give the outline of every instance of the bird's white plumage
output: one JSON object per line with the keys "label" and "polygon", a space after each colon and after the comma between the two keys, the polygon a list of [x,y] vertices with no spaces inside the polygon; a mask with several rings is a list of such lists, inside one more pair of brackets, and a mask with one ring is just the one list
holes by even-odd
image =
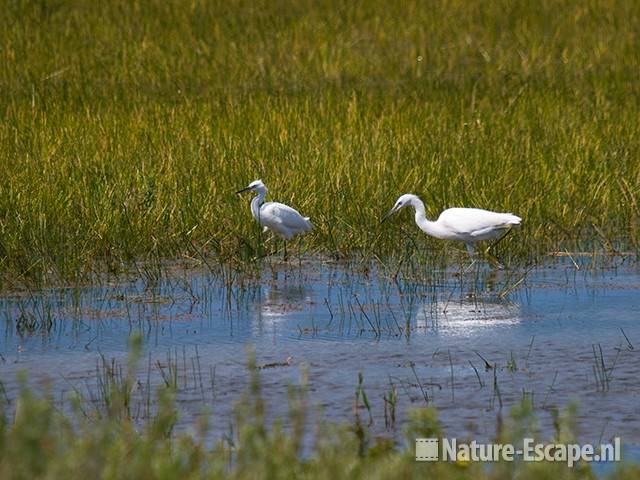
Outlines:
{"label": "bird's white plumage", "polygon": [[298,234],[307,232],[312,229],[312,225],[308,217],[304,217],[296,210],[284,204],[276,202],[266,202],[260,208],[259,223],[266,228],[275,232],[287,240],[289,240]]}
{"label": "bird's white plumage", "polygon": [[455,240],[467,241],[469,237],[478,241],[493,238],[502,231],[520,223],[522,219],[510,213],[501,213],[475,208],[451,208],[442,212],[436,221],[458,238],[451,238]]}
{"label": "bird's white plumage", "polygon": [[308,217],[303,217],[298,211],[291,207],[281,203],[275,202],[268,202],[264,203],[264,199],[268,190],[261,180],[256,180],[240,191],[255,191],[259,194],[251,201],[251,208],[252,214],[258,223],[266,229],[270,230],[280,236],[285,240],[289,240],[295,236],[310,231],[313,227]]}
{"label": "bird's white plumage", "polygon": [[479,241],[496,238],[506,233],[511,228],[520,224],[523,219],[510,213],[502,213],[474,208],[451,208],[442,212],[436,221],[430,221],[426,218],[424,203],[414,194],[404,194],[398,198],[394,206],[385,218],[403,208],[410,206],[415,209],[415,221],[419,228],[429,235],[441,239],[461,241],[465,243],[470,254],[473,255],[473,244]]}

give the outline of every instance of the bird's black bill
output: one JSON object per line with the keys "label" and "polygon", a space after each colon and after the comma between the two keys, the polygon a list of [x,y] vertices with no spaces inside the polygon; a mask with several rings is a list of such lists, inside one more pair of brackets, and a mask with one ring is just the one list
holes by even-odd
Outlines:
{"label": "bird's black bill", "polygon": [[251,187],[246,187],[242,189],[235,192],[237,194],[238,194],[242,193],[251,189]]}
{"label": "bird's black bill", "polygon": [[384,216],[380,222],[380,224],[384,223],[387,219],[391,217],[391,216],[394,212],[392,208],[385,216]]}

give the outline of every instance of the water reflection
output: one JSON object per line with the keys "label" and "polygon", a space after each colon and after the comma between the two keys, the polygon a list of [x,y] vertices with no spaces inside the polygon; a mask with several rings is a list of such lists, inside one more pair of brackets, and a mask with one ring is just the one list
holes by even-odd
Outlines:
{"label": "water reflection", "polygon": [[305,312],[312,303],[313,295],[313,290],[308,284],[304,284],[295,281],[290,283],[285,280],[284,282],[272,282],[262,287],[260,297],[251,309],[254,311],[253,320],[253,328],[259,331],[264,328],[276,326],[279,322],[285,321],[295,313]]}
{"label": "water reflection", "polygon": [[[297,380],[299,364],[309,364],[314,403],[322,403],[335,421],[352,419],[353,391],[362,372],[376,421],[374,428],[384,429],[382,397],[394,383],[399,392],[399,412],[422,405],[420,385],[425,386],[450,435],[464,434],[469,423],[487,421],[485,433],[495,428],[495,415],[486,413],[495,406],[493,382],[498,381],[506,408],[526,394],[535,397],[536,402],[561,407],[573,400],[582,400],[583,431],[600,436],[606,426],[591,421],[603,412],[613,412],[604,432],[640,440],[637,424],[624,419],[637,417],[632,396],[638,391],[636,346],[640,344],[638,293],[640,274],[632,269],[612,271],[606,278],[586,272],[567,280],[564,269],[542,269],[533,272],[504,300],[498,296],[522,276],[491,272],[479,282],[472,276],[447,275],[419,280],[397,280],[374,269],[325,268],[322,264],[296,268],[288,266],[270,277],[225,283],[206,272],[194,272],[153,285],[138,282],[66,293],[45,292],[38,295],[0,299],[0,314],[5,332],[0,337],[0,377],[10,398],[17,389],[16,372],[26,368],[32,378],[49,378],[55,395],[86,385],[95,385],[96,362],[118,356],[125,359],[129,335],[142,331],[146,343],[142,379],[162,384],[162,373],[157,365],[179,362],[181,411],[200,412],[202,398],[225,398],[212,406],[224,425],[247,380],[245,344],[253,344],[259,364],[271,366],[260,371],[265,381],[264,395],[271,405],[282,405],[282,387]],[[592,344],[601,345],[607,367],[614,368],[608,395],[594,395]],[[484,371],[479,354],[497,368]],[[559,364],[563,366],[553,389],[549,388]]]}
{"label": "water reflection", "polygon": [[480,300],[465,300],[445,303],[441,301],[435,305],[431,304],[424,305],[418,309],[415,318],[417,331],[427,331],[432,330],[449,335],[462,336],[468,336],[497,327],[512,326],[519,324],[522,318],[519,305],[499,299],[484,299]]}

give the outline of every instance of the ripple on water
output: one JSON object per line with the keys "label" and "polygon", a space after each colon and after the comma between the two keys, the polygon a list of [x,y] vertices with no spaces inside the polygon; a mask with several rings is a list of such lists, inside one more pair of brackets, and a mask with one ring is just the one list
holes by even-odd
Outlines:
{"label": "ripple on water", "polygon": [[[273,267],[263,280],[229,288],[204,272],[178,272],[152,288],[141,281],[70,291],[50,291],[34,297],[7,297],[0,300],[5,319],[5,335],[0,338],[1,378],[9,399],[17,395],[16,372],[26,370],[33,386],[53,392],[55,398],[64,398],[75,391],[96,394],[102,359],[125,363],[128,339],[133,332],[143,333],[145,350],[138,375],[152,386],[162,384],[162,372],[175,363],[180,373],[178,400],[184,426],[198,416],[204,403],[212,411],[214,437],[226,431],[232,407],[248,384],[246,345],[254,347],[267,403],[274,416],[286,413],[286,385],[299,382],[301,365],[308,367],[311,401],[323,407],[329,420],[351,420],[353,396],[361,372],[372,409],[374,432],[401,438],[403,429],[384,430],[382,393],[397,388],[400,421],[409,409],[429,403],[438,407],[445,432],[458,437],[469,433],[482,440],[494,436],[500,399],[506,409],[526,396],[534,401],[542,432],[549,436],[553,429],[551,409],[565,407],[575,400],[579,404],[578,433],[586,441],[618,435],[626,442],[640,443],[638,365],[640,346],[640,275],[633,268],[602,272],[567,272],[567,268],[533,270],[504,300],[498,294],[520,277],[499,271],[477,281],[445,273],[436,282],[394,281],[372,267],[365,275],[348,267],[305,264]],[[599,385],[593,369],[600,360],[610,369],[608,386]],[[501,397],[497,400],[493,382],[498,381]]]}

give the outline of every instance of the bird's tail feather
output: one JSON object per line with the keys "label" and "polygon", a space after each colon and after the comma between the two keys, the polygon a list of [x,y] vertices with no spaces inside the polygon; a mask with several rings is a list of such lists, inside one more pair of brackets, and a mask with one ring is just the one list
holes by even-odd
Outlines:
{"label": "bird's tail feather", "polygon": [[507,222],[508,224],[513,225],[520,225],[521,221],[522,223],[522,218],[517,216],[510,213],[506,215],[508,215]]}
{"label": "bird's tail feather", "polygon": [[311,217],[304,217],[304,219],[306,222],[309,230],[313,229],[314,225],[311,223],[310,218]]}

